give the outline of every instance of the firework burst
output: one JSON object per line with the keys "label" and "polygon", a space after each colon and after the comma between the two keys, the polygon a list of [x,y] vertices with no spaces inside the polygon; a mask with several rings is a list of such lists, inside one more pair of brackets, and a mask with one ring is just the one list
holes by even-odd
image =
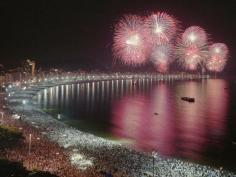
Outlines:
{"label": "firework burst", "polygon": [[148,51],[149,48],[146,42],[146,34],[143,25],[143,21],[141,17],[133,15],[127,15],[129,16],[124,16],[117,24],[115,27],[114,37],[113,50],[113,51],[115,58],[119,58],[124,63],[130,65],[139,65],[145,63],[147,59]]}
{"label": "firework burst", "polygon": [[206,63],[206,67],[209,71],[216,72],[221,72],[224,68],[226,64],[226,60],[218,58],[214,58],[207,61],[209,62]]}
{"label": "firework burst", "polygon": [[182,35],[182,42],[183,42],[185,46],[194,46],[201,47],[207,45],[207,32],[206,34],[205,30],[198,26],[190,26],[192,27],[187,28]]}
{"label": "firework burst", "polygon": [[207,62],[206,66],[209,71],[220,72],[223,70],[226,64],[228,56],[228,47],[223,43],[214,43],[216,44],[212,44],[209,48],[209,51],[210,57]]}
{"label": "firework burst", "polygon": [[195,70],[200,63],[202,65],[207,61],[208,55],[207,36],[206,31],[201,28],[197,26],[193,26],[188,28],[187,28],[178,40],[176,49],[176,53],[179,63],[185,68],[191,70]]}
{"label": "firework burst", "polygon": [[149,35],[151,42],[156,45],[160,45],[167,42],[171,41],[171,40],[176,33],[177,29],[177,21],[171,16],[165,13],[161,13],[159,12],[154,14],[153,14],[146,18],[145,23],[145,28],[147,32]]}
{"label": "firework burst", "polygon": [[214,43],[216,44],[212,44],[209,48],[209,53],[211,58],[213,57],[225,59],[226,60],[228,56],[228,47],[223,43]]}
{"label": "firework burst", "polygon": [[[228,58],[228,47],[222,43],[216,43],[208,47],[208,35],[204,29],[198,26],[192,26],[188,28],[176,38],[178,30],[179,24],[175,18],[163,12],[156,12],[145,18],[134,15],[123,16],[115,26],[113,42],[113,54],[115,59],[120,59],[125,64],[134,66],[144,64],[145,62],[150,61],[154,64],[158,71],[163,72],[167,71],[172,61],[176,58],[180,65],[186,69],[191,70],[197,70],[200,65],[203,73],[206,67],[210,71],[214,71],[219,72],[223,70]],[[172,44],[176,44],[174,48]]]}
{"label": "firework burst", "polygon": [[167,44],[160,45],[156,45],[153,49],[151,56],[151,60],[160,72],[166,72],[168,70],[169,66],[169,65],[173,60],[173,46],[169,43],[165,43]]}

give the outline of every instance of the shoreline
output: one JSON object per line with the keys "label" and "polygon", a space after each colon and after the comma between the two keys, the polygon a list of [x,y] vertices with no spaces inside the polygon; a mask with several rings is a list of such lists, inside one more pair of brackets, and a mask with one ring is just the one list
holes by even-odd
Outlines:
{"label": "shoreline", "polygon": [[[67,125],[53,118],[49,115],[33,106],[28,106],[26,107],[21,104],[23,99],[20,97],[17,99],[11,99],[12,103],[18,103],[18,105],[12,104],[11,109],[19,114],[24,114],[23,121],[27,122],[38,129],[51,141],[66,149],[71,157],[78,152],[82,153],[79,161],[82,161],[82,157],[85,163],[92,165],[90,166],[95,166],[101,169],[107,168],[112,170],[116,169],[129,176],[138,176],[146,172],[151,172],[148,174],[152,174],[152,156],[135,151],[121,144],[95,136],[91,134],[82,132]],[[171,176],[185,176],[190,174],[200,176],[236,176],[236,175],[227,171],[206,166],[190,162],[186,162],[182,160],[178,160],[173,158],[164,158],[158,155],[155,158],[155,170],[158,175]],[[33,95],[29,101],[29,102],[33,100]],[[36,93],[41,89],[37,89]],[[27,95],[26,92],[23,93]]]}

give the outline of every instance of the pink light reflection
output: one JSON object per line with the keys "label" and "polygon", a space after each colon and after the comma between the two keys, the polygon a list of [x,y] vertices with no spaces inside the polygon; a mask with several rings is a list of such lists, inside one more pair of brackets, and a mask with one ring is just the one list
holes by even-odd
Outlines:
{"label": "pink light reflection", "polygon": [[225,80],[217,80],[211,81],[213,80],[208,80],[207,83],[208,84],[207,91],[207,95],[208,115],[209,119],[208,120],[209,132],[208,132],[211,139],[212,146],[220,148],[221,142],[225,136],[227,119],[228,97],[229,97],[228,92],[224,89],[228,86]]}
{"label": "pink light reflection", "polygon": [[[172,102],[168,102],[169,99],[172,99],[170,93],[171,91],[169,86],[165,84],[160,85],[154,89],[151,95],[150,114],[150,129],[153,141],[148,146],[152,148],[150,149],[155,149],[162,153],[162,154],[169,155],[175,153],[175,147],[176,149],[175,142],[176,137],[175,126],[175,117],[174,112],[175,114],[174,106],[172,106]],[[155,115],[155,112],[159,113],[157,114],[159,115]]]}
{"label": "pink light reflection", "polygon": [[[175,124],[174,120],[175,116],[171,114],[174,112],[173,108],[170,103],[166,102],[167,101],[166,97],[168,97],[169,91],[166,85],[162,83],[156,90],[155,88],[151,96],[152,98],[150,104],[146,98],[142,96],[130,97],[125,98],[117,104],[115,104],[116,109],[113,112],[113,121],[114,127],[112,133],[117,136],[134,140],[133,147],[139,149],[149,151],[154,149],[159,151],[163,154],[167,154],[169,155],[175,153],[175,134],[174,130],[175,128]],[[158,113],[158,115],[155,114]]]}
{"label": "pink light reflection", "polygon": [[137,97],[127,97],[123,98],[120,102],[115,104],[116,109],[113,112],[113,121],[114,127],[112,131],[114,135],[125,138],[137,141],[141,141],[140,138],[141,133],[142,135],[142,128],[146,128],[142,121],[146,120],[146,112],[145,108],[146,102],[147,102],[145,97],[139,96],[135,96]]}
{"label": "pink light reflection", "polygon": [[[112,131],[114,135],[131,140],[132,147],[140,150],[149,151],[156,150],[161,154],[175,156],[179,156],[194,159],[201,159],[209,149],[218,149],[225,135],[227,119],[227,106],[228,94],[224,89],[225,85],[225,81],[208,80],[201,83],[193,81],[170,86],[166,83],[157,85],[149,95],[145,96],[135,96],[125,97],[120,101],[113,105],[113,117],[112,122],[113,124]],[[187,96],[196,98],[196,103],[191,103],[180,100],[181,96]]]}
{"label": "pink light reflection", "polygon": [[178,120],[178,137],[179,141],[178,146],[179,150],[177,153],[181,155],[181,156],[188,157],[195,159],[201,158],[201,155],[204,151],[206,146],[207,140],[207,124],[206,126],[207,121],[204,115],[206,110],[202,110],[202,105],[201,101],[205,100],[204,95],[203,97],[199,97],[204,91],[202,92],[200,83],[194,82],[189,82],[189,83],[181,85],[180,85],[178,89],[180,89],[182,94],[184,94],[184,96],[192,97],[196,98],[196,102],[194,103],[183,102],[183,101],[179,99],[177,103],[179,107],[179,109],[177,109],[178,114],[181,115]]}

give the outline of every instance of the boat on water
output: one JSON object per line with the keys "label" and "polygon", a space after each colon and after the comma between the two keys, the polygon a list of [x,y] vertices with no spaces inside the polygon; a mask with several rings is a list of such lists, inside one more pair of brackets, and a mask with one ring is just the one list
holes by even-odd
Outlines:
{"label": "boat on water", "polygon": [[187,97],[181,97],[181,100],[189,102],[195,102],[195,98]]}

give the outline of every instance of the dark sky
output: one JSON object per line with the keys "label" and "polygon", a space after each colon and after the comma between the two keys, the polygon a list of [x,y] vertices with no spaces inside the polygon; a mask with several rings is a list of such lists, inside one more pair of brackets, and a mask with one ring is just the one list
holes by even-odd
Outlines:
{"label": "dark sky", "polygon": [[226,72],[231,73],[236,73],[236,54],[235,50],[236,42],[236,2],[233,0],[218,1],[214,0],[198,0],[194,1],[188,0],[155,0],[151,1],[145,0],[138,0],[134,1],[128,0],[124,1],[120,0],[80,0],[74,1],[64,0],[42,0],[20,1],[2,0],[0,3],[0,21],[1,25],[0,32],[0,55],[1,63],[8,67],[17,66],[24,58],[36,58],[39,65],[44,68],[55,67],[63,67],[67,69],[75,69],[79,68],[98,69],[103,70],[111,67],[112,59],[111,47],[113,30],[112,27],[117,20],[124,14],[130,14],[147,15],[153,11],[164,11],[176,17],[182,23],[183,29],[192,25],[198,25],[206,29],[210,36],[213,42],[224,42],[229,46],[230,52],[230,61],[226,68]]}

